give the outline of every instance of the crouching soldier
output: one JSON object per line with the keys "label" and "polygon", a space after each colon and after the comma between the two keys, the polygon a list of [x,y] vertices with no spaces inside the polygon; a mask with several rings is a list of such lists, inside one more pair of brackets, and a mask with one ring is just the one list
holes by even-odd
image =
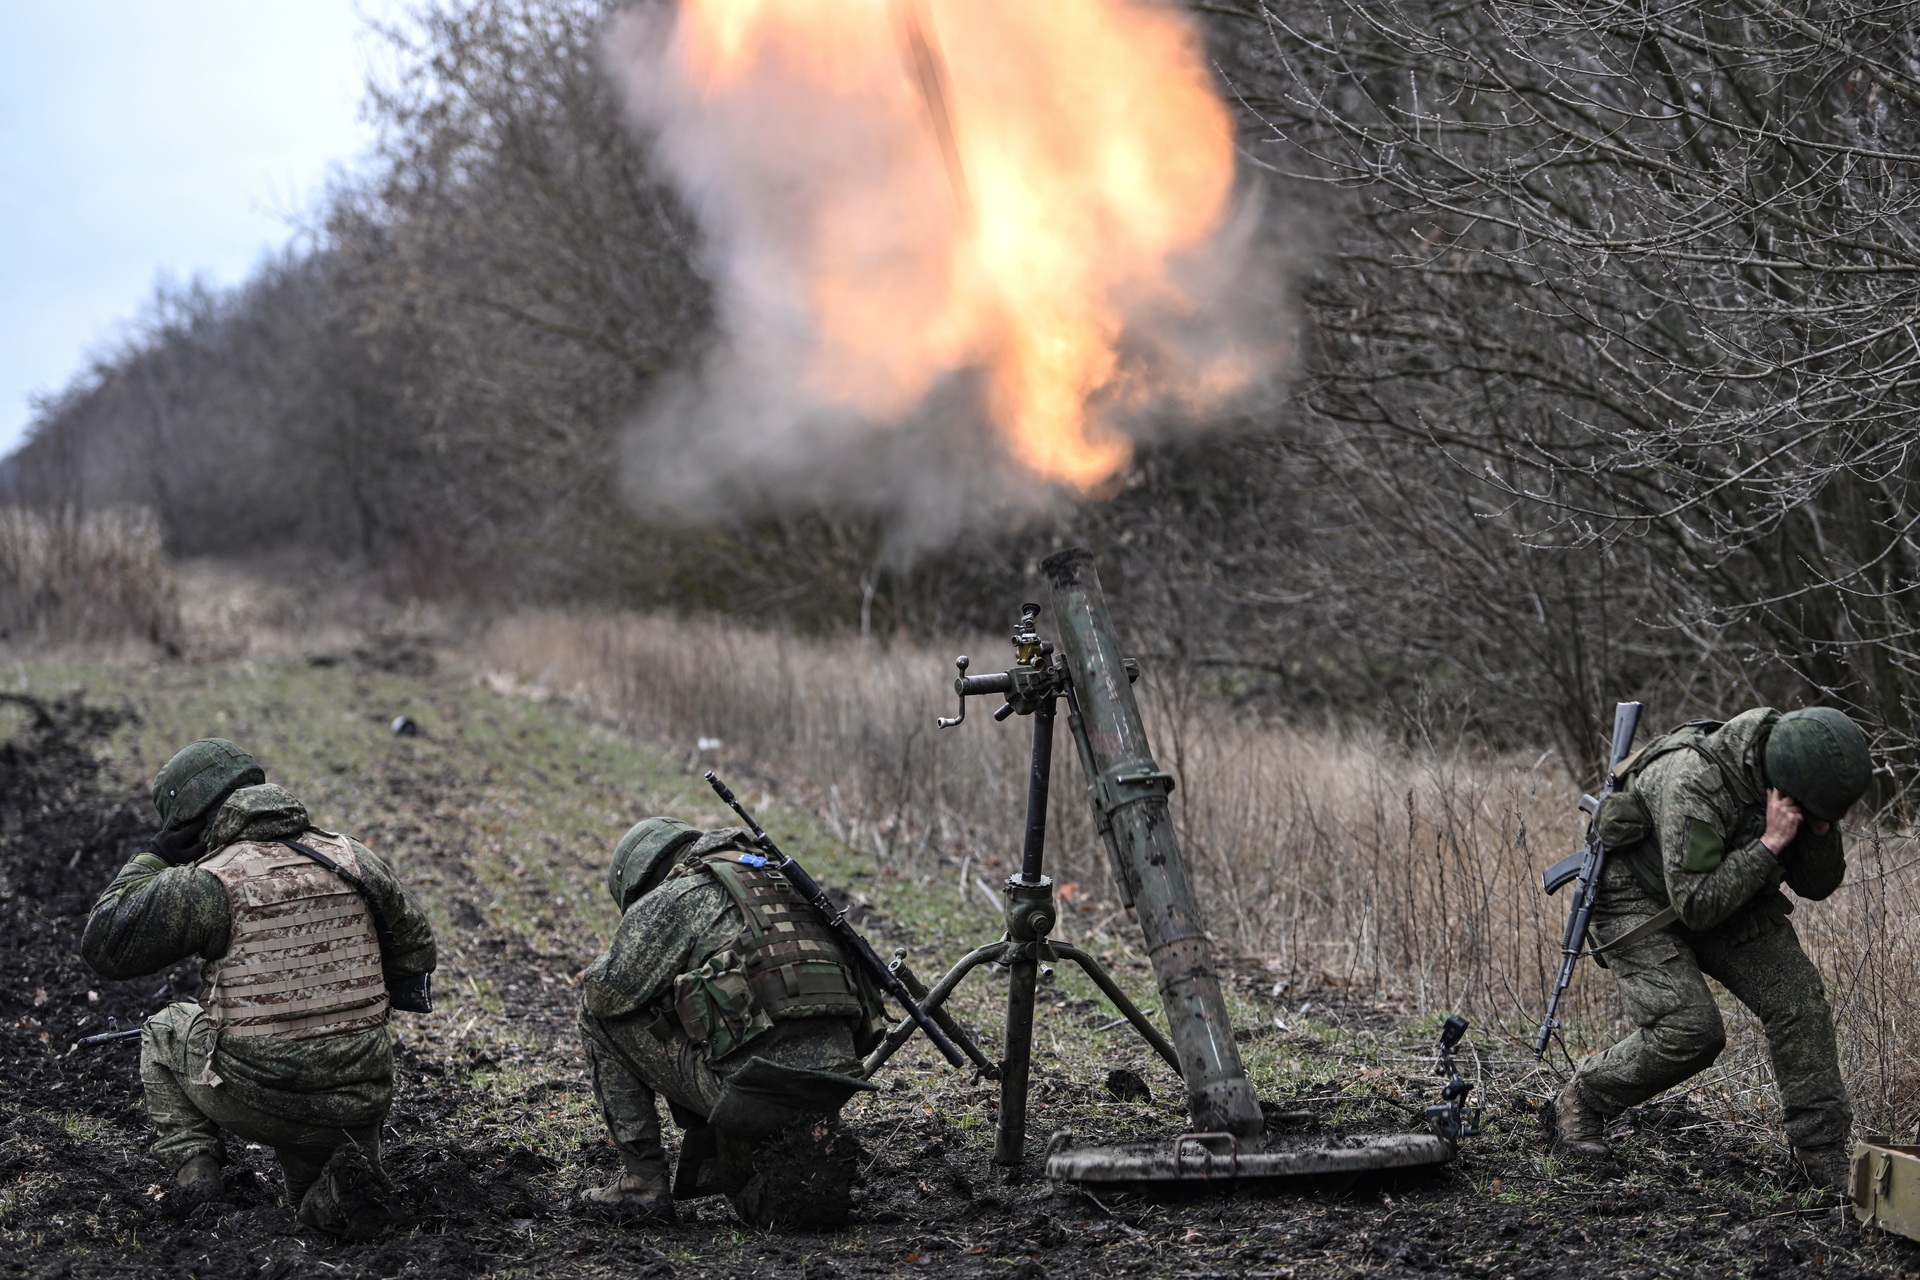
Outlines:
{"label": "crouching soldier", "polygon": [[300,800],[266,779],[255,759],[230,741],[206,738],[183,749],[160,770],[152,795],[163,826],[150,847],[129,862],[95,904],[83,934],[83,957],[103,978],[126,979],[154,973],[190,956],[204,959],[201,1003],[173,1003],[144,1023],[140,1074],[156,1135],[154,1153],[174,1174],[180,1200],[188,1204],[221,1197],[222,1129],[276,1150],[290,1203],[303,1223],[356,1239],[374,1233],[392,1214],[378,1157],[380,1127],[392,1099],[393,1053],[388,1027],[389,1006],[424,1011],[437,952],[429,921],[383,862],[357,841],[313,827]]}
{"label": "crouching soldier", "polygon": [[[760,856],[744,828],[700,831],[669,817],[641,821],[617,844],[608,889],[624,914],[609,949],[584,974],[579,1026],[596,1094],[626,1172],[615,1184],[586,1194],[587,1203],[624,1218],[663,1223],[674,1221],[673,1201],[724,1192],[744,1221],[755,1226],[837,1227],[845,1222],[858,1172],[858,1147],[833,1126],[838,1110],[856,1091],[875,1087],[859,1077],[859,1052],[877,1042],[883,1010],[867,981],[797,891]],[[675,1175],[669,1181],[655,1096],[664,1094],[674,1120],[686,1130]]]}
{"label": "crouching soldier", "polygon": [[1852,1111],[1839,1069],[1832,1013],[1818,971],[1802,949],[1788,918],[1792,906],[1779,887],[1783,882],[1803,899],[1823,900],[1841,884],[1846,866],[1838,822],[1869,786],[1871,767],[1865,736],[1843,713],[1823,707],[1786,713],[1759,707],[1720,725],[1690,726],[1651,744],[1615,770],[1625,785],[1602,804],[1595,827],[1610,851],[1591,925],[1637,1032],[1582,1062],[1554,1108],[1559,1148],[1576,1157],[1607,1157],[1606,1127],[1613,1118],[1708,1067],[1725,1047],[1724,1023],[1705,978],[1714,978],[1757,1015],[1763,1026],[1784,1108],[1784,1129],[1802,1168],[1816,1187],[1839,1187],[1847,1176]]}

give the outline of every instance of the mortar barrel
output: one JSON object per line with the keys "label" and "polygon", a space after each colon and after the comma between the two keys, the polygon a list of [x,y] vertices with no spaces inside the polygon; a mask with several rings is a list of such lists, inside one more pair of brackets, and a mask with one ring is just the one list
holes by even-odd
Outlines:
{"label": "mortar barrel", "polygon": [[1074,547],[1049,556],[1041,565],[1049,583],[1055,623],[1082,717],[1096,775],[1089,779],[1092,804],[1110,821],[1127,890],[1133,898],[1188,1094],[1193,1130],[1253,1136],[1263,1128],[1263,1115],[1242,1066],[1196,899],[1172,825],[1168,796],[1174,782],[1154,761],[1090,553]]}

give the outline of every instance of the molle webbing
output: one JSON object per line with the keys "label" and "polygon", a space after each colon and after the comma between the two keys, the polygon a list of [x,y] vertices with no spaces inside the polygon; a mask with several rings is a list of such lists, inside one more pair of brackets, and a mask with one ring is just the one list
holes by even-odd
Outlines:
{"label": "molle webbing", "polygon": [[748,926],[737,944],[755,1003],[772,1019],[818,1016],[862,1017],[863,1009],[857,978],[845,959],[834,936],[789,881],[778,872],[737,862],[739,854],[728,852],[704,856],[700,862],[732,896],[746,918]]}
{"label": "molle webbing", "polygon": [[[242,842],[227,846],[197,865],[219,878],[227,890],[232,920],[228,952],[203,967],[208,990],[202,1000],[217,1031],[226,1036],[277,1036],[296,1040],[367,1029],[387,1021],[388,1005],[379,941],[365,902],[351,886],[304,855],[277,842]],[[323,843],[333,860],[351,875],[359,870],[348,840],[332,836]]]}
{"label": "molle webbing", "polygon": [[[1710,745],[1710,739],[1724,724],[1714,721],[1695,721],[1662,736],[1620,762],[1613,774],[1623,791],[1656,760],[1679,751],[1691,750],[1718,771],[1729,791],[1745,808],[1752,809],[1757,794],[1751,784]],[[1650,828],[1645,837],[1623,850],[1628,856],[1628,864],[1644,889],[1659,903],[1669,903],[1662,852]],[[1757,793],[1761,814],[1764,819],[1764,791]]]}

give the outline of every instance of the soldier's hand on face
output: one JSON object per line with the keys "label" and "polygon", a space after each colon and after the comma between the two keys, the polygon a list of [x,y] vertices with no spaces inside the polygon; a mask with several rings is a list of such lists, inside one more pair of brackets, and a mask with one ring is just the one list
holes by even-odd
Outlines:
{"label": "soldier's hand on face", "polygon": [[[1798,803],[1777,789],[1769,788],[1768,795],[1765,830],[1761,842],[1777,857],[1781,856],[1797,835],[1805,817]],[[1815,822],[1815,834],[1822,834],[1826,824]]]}

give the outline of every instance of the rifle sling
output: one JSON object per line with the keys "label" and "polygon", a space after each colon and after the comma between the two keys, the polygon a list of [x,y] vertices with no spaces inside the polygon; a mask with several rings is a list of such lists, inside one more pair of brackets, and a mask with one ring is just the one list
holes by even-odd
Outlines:
{"label": "rifle sling", "polygon": [[347,871],[330,857],[298,841],[282,839],[279,843],[309,858],[347,883],[362,899],[367,909],[376,934],[383,963],[390,963],[397,945],[381,905],[367,884],[359,877]]}
{"label": "rifle sling", "polygon": [[1670,905],[1658,913],[1637,925],[1604,946],[1591,948],[1591,954],[1598,958],[1602,953],[1620,950],[1643,937],[1667,927],[1680,919],[1677,909]]}

